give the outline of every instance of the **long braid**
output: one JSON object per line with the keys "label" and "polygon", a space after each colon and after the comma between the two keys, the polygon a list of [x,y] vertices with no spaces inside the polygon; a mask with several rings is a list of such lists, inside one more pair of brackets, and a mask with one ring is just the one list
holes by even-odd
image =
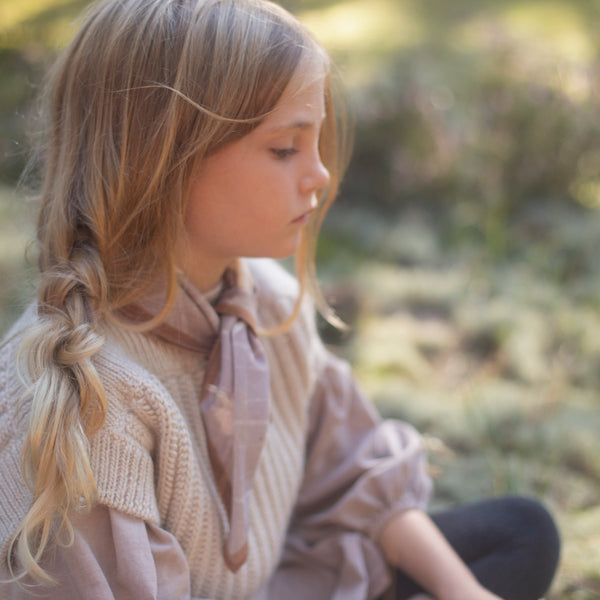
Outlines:
{"label": "long braid", "polygon": [[22,344],[20,365],[25,379],[29,383],[30,413],[29,426],[22,454],[22,471],[33,494],[33,503],[17,533],[16,555],[21,566],[40,581],[52,582],[39,565],[39,561],[50,540],[56,539],[68,544],[72,534],[68,514],[82,506],[91,507],[94,501],[96,488],[89,460],[89,438],[103,423],[107,405],[105,394],[92,360],[104,342],[103,337],[94,329],[95,313],[92,298],[98,294],[98,271],[92,271],[90,256],[80,250],[69,260],[69,270],[48,272],[42,275],[39,290],[39,323],[29,331]]}

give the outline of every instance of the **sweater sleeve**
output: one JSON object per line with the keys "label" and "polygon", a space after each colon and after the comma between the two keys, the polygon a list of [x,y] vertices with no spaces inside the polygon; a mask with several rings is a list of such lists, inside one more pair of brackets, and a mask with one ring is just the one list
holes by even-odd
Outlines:
{"label": "sweater sleeve", "polygon": [[57,547],[43,566],[60,585],[47,590],[30,584],[25,587],[12,587],[13,596],[17,600],[40,598],[47,600],[204,600],[191,597],[189,568],[183,551],[173,535],[157,526],[99,504],[90,513],[73,517],[74,536],[73,543],[67,547]]}

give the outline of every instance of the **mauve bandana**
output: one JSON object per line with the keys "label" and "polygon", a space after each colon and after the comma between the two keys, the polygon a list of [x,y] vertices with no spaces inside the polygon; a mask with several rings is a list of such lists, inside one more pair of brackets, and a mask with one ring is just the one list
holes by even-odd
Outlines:
{"label": "mauve bandana", "polygon": [[[198,353],[208,358],[200,400],[212,471],[216,485],[229,517],[229,531],[223,551],[227,566],[235,572],[246,562],[248,550],[249,505],[251,485],[265,440],[269,416],[270,385],[268,360],[256,332],[256,299],[249,275],[238,261],[224,273],[222,290],[213,306],[183,275],[179,277],[180,287],[172,310],[164,322],[149,332],[165,341]],[[148,320],[159,311],[164,301],[164,290],[150,294],[140,303],[126,307],[122,312],[128,318],[136,322]]]}

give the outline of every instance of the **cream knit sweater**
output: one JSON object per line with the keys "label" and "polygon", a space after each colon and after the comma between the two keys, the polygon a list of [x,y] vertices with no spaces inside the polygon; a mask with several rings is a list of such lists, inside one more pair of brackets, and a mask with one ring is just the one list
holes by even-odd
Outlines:
{"label": "cream knit sweater", "polygon": [[[386,426],[368,438],[377,418],[356,398],[344,366],[332,387],[332,395],[345,394],[350,399],[328,418],[343,429],[346,416],[361,425],[348,435],[341,430],[339,446],[327,447],[337,437],[332,429],[307,440],[309,428],[318,429],[310,403],[327,354],[316,333],[312,308],[308,303],[287,333],[261,339],[269,360],[271,381],[270,424],[251,492],[248,560],[235,574],[228,569],[221,555],[228,528],[226,512],[214,485],[198,400],[206,364],[198,354],[166,343],[154,337],[107,327],[105,344],[94,360],[110,402],[104,426],[91,440],[91,461],[101,504],[155,524],[174,534],[188,559],[193,597],[238,599],[249,598],[270,580],[282,555],[294,506],[312,505],[311,510],[323,510],[324,527],[363,530],[356,547],[366,547],[365,577],[377,570],[379,581],[369,587],[380,593],[384,567],[374,543],[368,540],[393,511],[426,504],[430,484],[423,470],[421,449],[414,430]],[[31,501],[30,492],[20,476],[20,454],[28,418],[28,403],[17,403],[22,391],[15,369],[21,330],[36,317],[30,308],[10,332],[14,337],[0,350],[0,579],[6,578],[7,545]],[[277,326],[290,314],[297,294],[297,283],[271,260],[247,260],[258,292],[258,323],[265,328]],[[348,473],[339,483],[322,479],[329,469],[327,455],[341,454],[334,458]],[[296,529],[294,548],[298,549],[325,528],[314,519],[307,523],[306,536]],[[304,476],[307,445],[317,448],[315,457],[309,454],[312,476]],[[322,485],[335,504],[314,496]],[[354,464],[346,454],[355,447],[360,454]],[[332,496],[328,486],[344,486]],[[345,490],[356,479],[356,492]],[[311,477],[318,483],[306,488]]]}
{"label": "cream knit sweater", "polygon": [[[213,482],[198,402],[205,366],[197,354],[162,342],[149,336],[113,329],[107,330],[107,341],[94,361],[110,401],[104,428],[92,439],[91,462],[99,492],[99,502],[159,525],[175,535],[184,550],[192,573],[202,574],[202,579],[192,577],[192,594],[201,597],[245,598],[263,585],[276,566],[302,475],[305,435],[307,424],[307,404],[314,381],[310,347],[315,336],[309,315],[303,314],[286,334],[262,339],[271,367],[271,422],[257,472],[250,507],[249,559],[236,574],[230,572],[221,557],[227,526],[225,511]],[[6,563],[6,544],[30,503],[30,493],[18,475],[21,447],[27,420],[27,405],[16,411],[14,404],[21,391],[13,365],[20,336],[16,336],[1,353],[0,374],[0,539],[2,546],[2,566]],[[270,261],[256,261],[252,270],[259,292],[259,321],[265,328],[282,322],[292,309],[296,291],[294,281]],[[13,329],[21,330],[33,316],[30,310]]]}

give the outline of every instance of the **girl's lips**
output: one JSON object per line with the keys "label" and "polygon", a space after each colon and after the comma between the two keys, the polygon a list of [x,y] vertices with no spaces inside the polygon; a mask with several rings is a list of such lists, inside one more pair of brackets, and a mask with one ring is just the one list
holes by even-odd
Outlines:
{"label": "girl's lips", "polygon": [[313,209],[312,209],[301,215],[295,219],[291,221],[291,223],[296,224],[304,224],[308,222],[310,214],[312,213]]}

